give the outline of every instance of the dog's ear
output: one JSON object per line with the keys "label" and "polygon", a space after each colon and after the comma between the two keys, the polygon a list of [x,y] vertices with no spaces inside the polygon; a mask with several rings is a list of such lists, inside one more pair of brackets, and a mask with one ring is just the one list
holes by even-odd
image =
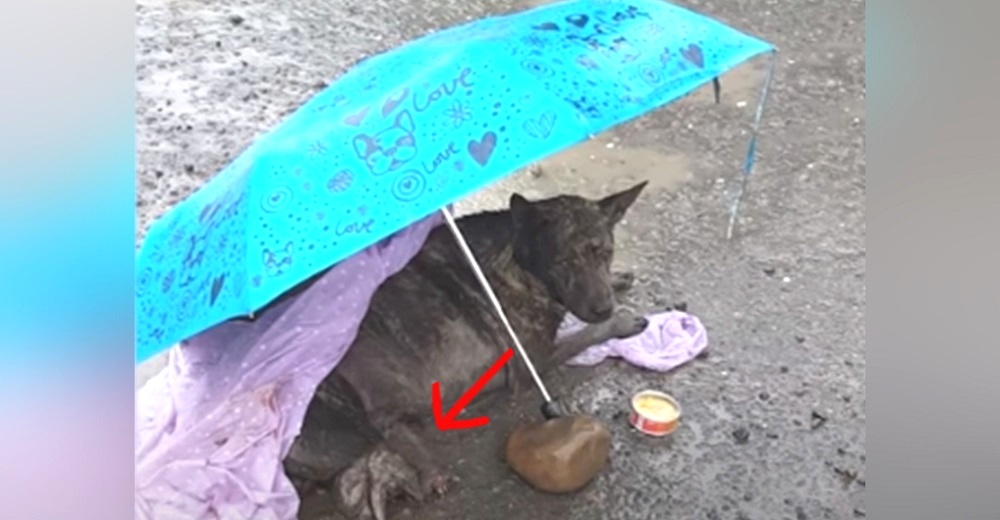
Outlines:
{"label": "dog's ear", "polygon": [[510,197],[510,217],[514,224],[514,232],[517,233],[526,229],[530,229],[538,224],[538,210],[533,206],[531,202],[518,193],[512,193]]}
{"label": "dog's ear", "polygon": [[528,224],[532,210],[531,203],[524,197],[517,193],[513,193],[510,197],[509,204],[510,211],[515,231],[516,232],[522,229]]}
{"label": "dog's ear", "polygon": [[648,181],[644,181],[629,189],[610,195],[598,201],[598,204],[608,221],[609,225],[614,226],[620,221],[626,212],[631,206],[648,183]]}

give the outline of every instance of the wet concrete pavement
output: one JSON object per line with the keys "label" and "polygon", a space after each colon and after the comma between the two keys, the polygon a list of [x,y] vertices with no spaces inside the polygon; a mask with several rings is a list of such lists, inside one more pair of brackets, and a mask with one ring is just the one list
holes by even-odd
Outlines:
{"label": "wet concrete pavement", "polygon": [[[710,355],[667,375],[649,373],[615,362],[592,369],[567,369],[547,384],[572,405],[603,418],[613,429],[612,465],[581,493],[564,497],[543,496],[520,483],[501,462],[502,437],[520,416],[537,414],[537,400],[532,397],[511,408],[489,408],[494,421],[488,429],[446,436],[441,450],[461,480],[446,497],[411,511],[416,519],[572,518],[579,519],[847,519],[865,516],[865,309],[864,2],[733,0],[725,2],[685,2],[691,7],[776,43],[782,54],[764,119],[757,167],[733,242],[724,242],[726,191],[732,188],[746,145],[746,133],[763,73],[764,60],[754,61],[722,77],[722,105],[713,104],[710,88],[541,163],[540,168],[515,175],[458,205],[461,212],[502,205],[512,189],[534,197],[564,191],[596,196],[647,178],[652,182],[619,230],[619,265],[635,271],[639,281],[626,305],[649,313],[683,301],[709,328]],[[137,8],[139,222],[142,227],[228,162],[242,148],[357,59],[433,29],[525,6],[511,1],[380,3],[365,2],[141,0]],[[674,393],[684,407],[683,427],[668,441],[651,441],[628,431],[623,414],[630,393],[650,386]],[[140,368],[139,383],[159,364],[155,361]],[[447,449],[456,436],[465,450]]]}

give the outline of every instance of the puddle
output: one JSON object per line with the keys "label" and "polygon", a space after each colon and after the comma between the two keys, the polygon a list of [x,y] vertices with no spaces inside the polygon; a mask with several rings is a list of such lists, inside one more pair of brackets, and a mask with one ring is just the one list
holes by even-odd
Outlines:
{"label": "puddle", "polygon": [[579,194],[593,197],[605,195],[611,190],[618,189],[646,180],[650,181],[650,187],[674,190],[693,177],[688,159],[683,154],[669,154],[648,148],[623,147],[616,138],[598,137],[538,162],[542,172],[540,179],[554,184],[565,185],[582,184],[581,188],[589,191]]}
{"label": "puddle", "polygon": [[507,208],[510,194],[516,192],[530,199],[543,198],[563,193],[567,193],[593,198],[601,197],[618,190],[624,189],[644,180],[649,182],[648,190],[675,190],[694,177],[689,158],[679,153],[667,153],[649,148],[624,146],[609,132],[539,161],[535,167],[520,171],[456,203],[456,213],[462,214],[489,209]]}
{"label": "puddle", "polygon": [[[743,107],[749,111],[755,109],[764,81],[769,58],[762,56],[757,56],[751,60],[736,67],[719,76],[719,80],[721,87],[720,104],[735,105]],[[715,104],[713,86],[709,83],[695,91],[684,101],[698,103],[704,103]]]}

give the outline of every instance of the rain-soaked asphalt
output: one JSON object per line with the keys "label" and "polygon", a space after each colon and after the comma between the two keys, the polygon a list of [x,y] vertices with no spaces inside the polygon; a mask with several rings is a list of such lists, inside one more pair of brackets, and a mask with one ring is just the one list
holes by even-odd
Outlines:
{"label": "rain-soaked asphalt", "polygon": [[[570,370],[548,383],[566,400],[607,420],[615,437],[611,465],[584,492],[559,498],[536,493],[515,479],[499,460],[500,439],[520,413],[536,414],[537,401],[525,402],[519,412],[492,411],[492,427],[461,435],[464,448],[446,454],[462,481],[444,498],[411,511],[417,519],[643,519],[710,520],[847,519],[865,516],[865,311],[864,2],[731,0],[682,3],[777,44],[782,52],[764,122],[758,165],[734,242],[724,243],[725,193],[739,165],[764,63],[753,62],[724,76],[722,105],[714,105],[704,91],[543,163],[540,175],[521,173],[458,205],[461,211],[499,205],[512,188],[534,197],[561,191],[597,195],[648,177],[652,182],[621,227],[619,264],[636,272],[640,281],[627,304],[647,312],[683,301],[709,328],[710,355],[667,375],[648,374],[621,364]],[[433,29],[528,6],[508,0],[394,2],[301,0],[139,0],[137,9],[139,221],[144,226],[230,160],[238,151],[357,59]],[[684,404],[683,426],[667,443],[648,440],[629,432],[621,415],[628,394],[645,387],[663,387]],[[139,369],[139,382],[158,366],[155,362]]]}

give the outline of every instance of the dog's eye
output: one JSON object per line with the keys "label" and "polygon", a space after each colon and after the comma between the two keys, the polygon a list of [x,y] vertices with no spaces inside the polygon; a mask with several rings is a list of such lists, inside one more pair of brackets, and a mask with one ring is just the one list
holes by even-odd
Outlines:
{"label": "dog's eye", "polygon": [[605,260],[611,257],[611,250],[600,245],[596,245],[591,245],[588,249],[588,254],[593,257],[601,260]]}

